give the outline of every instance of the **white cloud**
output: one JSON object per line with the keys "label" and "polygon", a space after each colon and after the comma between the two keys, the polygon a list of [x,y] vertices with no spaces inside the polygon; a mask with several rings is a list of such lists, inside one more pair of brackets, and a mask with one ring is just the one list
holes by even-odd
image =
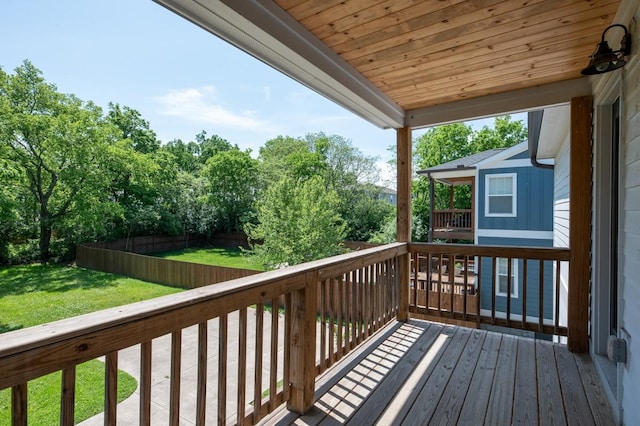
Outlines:
{"label": "white cloud", "polygon": [[223,127],[236,128],[255,131],[262,131],[272,127],[269,122],[255,118],[256,111],[246,110],[238,114],[222,105],[218,99],[218,92],[215,87],[207,86],[198,88],[189,88],[169,91],[165,94],[154,98],[160,107],[159,114],[183,119],[189,121],[210,124]]}

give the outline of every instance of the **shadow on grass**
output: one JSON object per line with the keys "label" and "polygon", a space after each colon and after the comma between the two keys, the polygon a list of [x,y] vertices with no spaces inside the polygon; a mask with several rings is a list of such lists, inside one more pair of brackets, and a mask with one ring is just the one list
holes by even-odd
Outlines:
{"label": "shadow on grass", "polygon": [[65,265],[45,264],[31,264],[6,267],[0,268],[0,297],[38,292],[64,292],[76,289],[82,289],[103,288],[116,285],[119,276]]}
{"label": "shadow on grass", "polygon": [[24,326],[22,325],[14,325],[10,324],[0,323],[0,334],[12,331],[18,330],[24,328]]}

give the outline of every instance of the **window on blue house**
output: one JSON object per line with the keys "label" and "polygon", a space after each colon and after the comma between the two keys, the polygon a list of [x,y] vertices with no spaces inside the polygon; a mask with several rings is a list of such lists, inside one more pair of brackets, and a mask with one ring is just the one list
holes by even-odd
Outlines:
{"label": "window on blue house", "polygon": [[486,188],[485,215],[491,217],[512,217],[516,216],[516,194],[517,180],[515,172],[508,174],[499,174],[487,175],[485,180]]}
{"label": "window on blue house", "polygon": [[[508,286],[509,268],[508,269],[509,261],[505,258],[497,258],[496,273],[496,295],[507,297]],[[518,264],[517,259],[511,259],[511,279],[510,283],[511,297],[518,298]]]}

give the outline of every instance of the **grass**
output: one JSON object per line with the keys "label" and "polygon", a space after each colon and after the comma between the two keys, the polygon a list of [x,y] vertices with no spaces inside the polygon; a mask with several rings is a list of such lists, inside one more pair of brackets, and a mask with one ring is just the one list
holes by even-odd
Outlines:
{"label": "grass", "polygon": [[193,248],[181,250],[153,254],[155,256],[173,260],[183,261],[211,265],[234,268],[262,271],[266,270],[263,266],[254,262],[239,248],[208,248],[200,249]]}
{"label": "grass", "polygon": [[32,264],[0,268],[0,333],[54,321],[104,309],[183,291],[177,288],[146,282],[117,275],[80,268],[61,265]]}
{"label": "grass", "polygon": [[[104,393],[104,363],[93,360],[76,366],[76,386],[75,423],[78,423],[103,411]],[[58,424],[60,420],[60,404],[61,372],[56,372],[29,382],[28,387],[28,416],[29,424],[40,425],[49,425]],[[132,394],[137,386],[136,380],[124,371],[118,371],[118,402],[122,401]],[[11,424],[10,404],[11,400],[11,389],[0,390],[0,424],[5,425]]]}

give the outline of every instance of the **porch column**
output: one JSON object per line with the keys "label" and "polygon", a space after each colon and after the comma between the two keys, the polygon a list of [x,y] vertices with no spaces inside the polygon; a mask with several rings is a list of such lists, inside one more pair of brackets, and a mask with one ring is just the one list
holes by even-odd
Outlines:
{"label": "porch column", "polygon": [[[397,242],[411,242],[411,177],[412,151],[411,128],[406,127],[397,129]],[[403,321],[408,321],[409,317],[409,296],[410,274],[410,252],[405,255],[402,255],[399,260],[399,299],[398,320]]]}
{"label": "porch column", "polygon": [[592,104],[593,98],[589,96],[572,98],[571,103],[570,175],[570,187],[569,240],[570,252],[568,302],[568,349],[573,352],[587,352],[589,341],[588,334],[590,281],[591,215],[591,202],[592,196],[591,179],[592,161],[591,154]]}

